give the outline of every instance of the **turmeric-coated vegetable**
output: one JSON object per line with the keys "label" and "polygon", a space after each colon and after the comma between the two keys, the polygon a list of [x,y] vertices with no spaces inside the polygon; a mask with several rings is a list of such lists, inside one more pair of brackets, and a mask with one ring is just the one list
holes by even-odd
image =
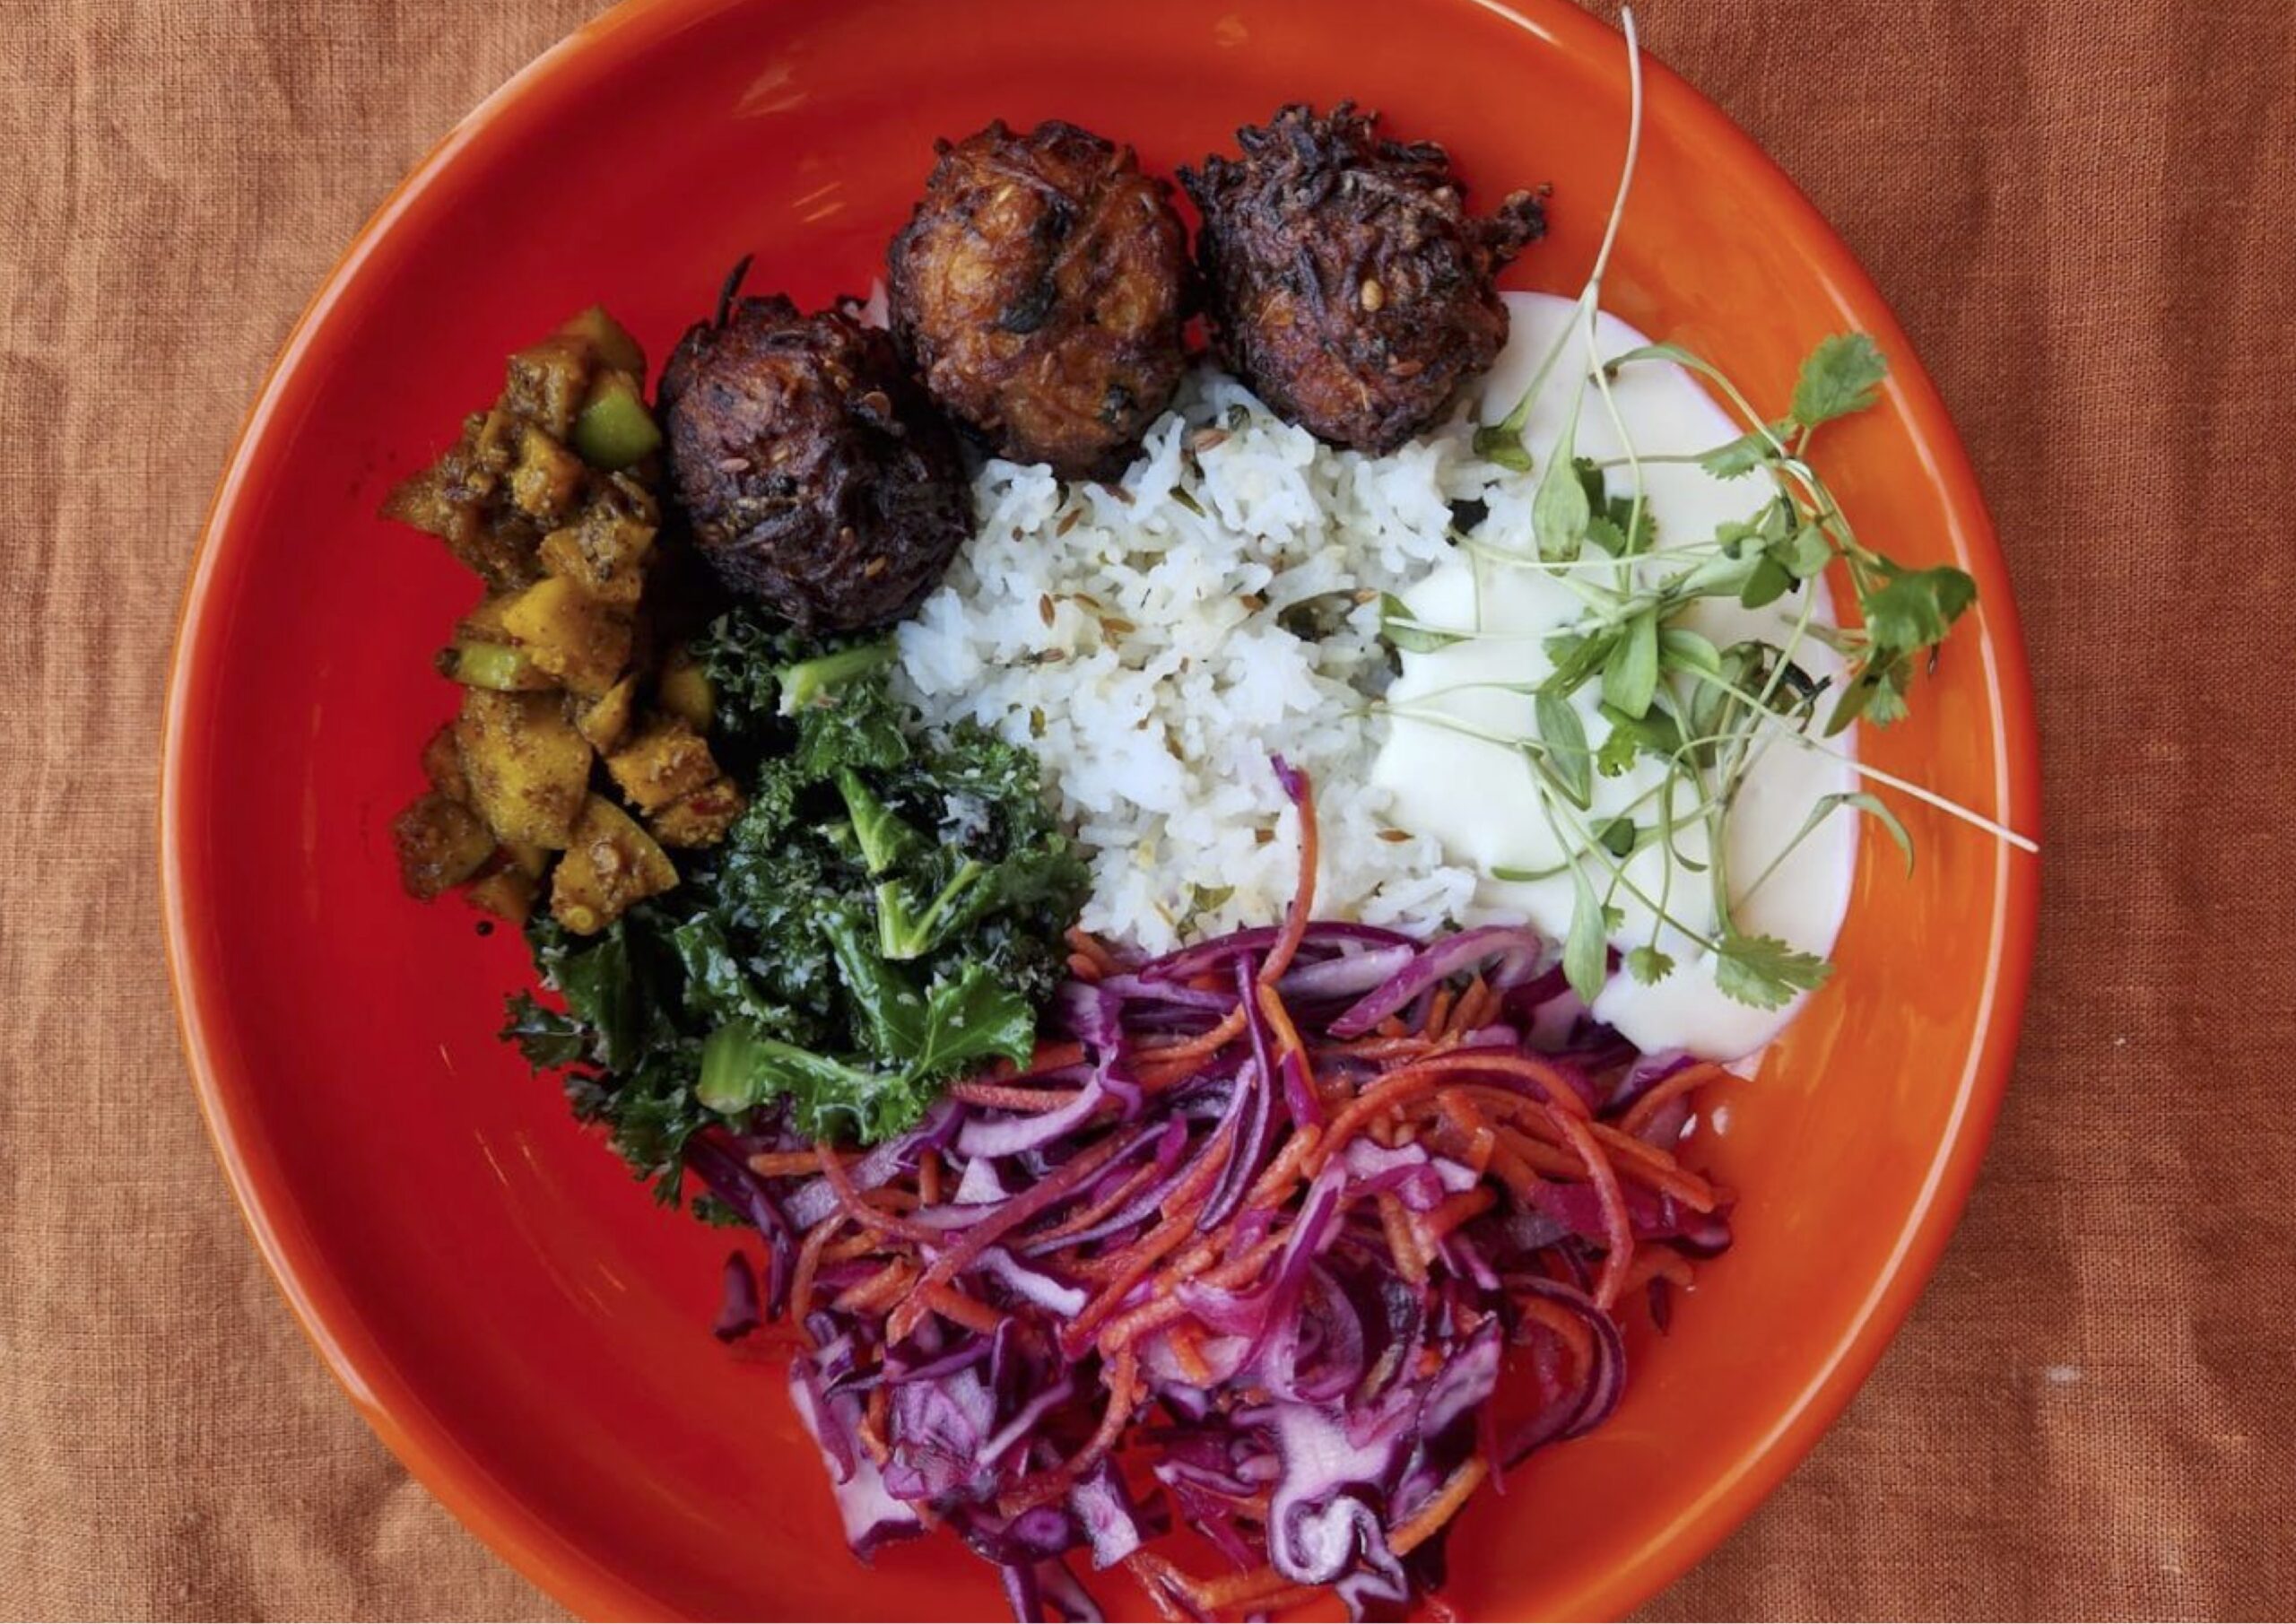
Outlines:
{"label": "turmeric-coated vegetable", "polygon": [[713,723],[717,699],[708,672],[682,645],[665,661],[657,682],[657,701],[664,712],[679,718],[698,733],[708,733]]}
{"label": "turmeric-coated vegetable", "polygon": [[677,883],[677,872],[660,845],[622,810],[602,796],[592,795],[584,803],[569,845],[554,873],[551,912],[559,922],[578,934],[592,934],[606,927],[636,902],[670,889]]}
{"label": "turmeric-coated vegetable", "polygon": [[578,694],[594,697],[604,694],[623,673],[632,650],[633,621],[627,610],[588,595],[571,581],[549,576],[528,588],[504,611],[504,626],[532,661]]}
{"label": "turmeric-coated vegetable", "polygon": [[620,751],[606,758],[607,769],[626,797],[641,811],[651,812],[706,785],[719,775],[708,743],[680,719],[657,717]]}
{"label": "turmeric-coated vegetable", "polygon": [[404,890],[422,899],[430,899],[469,878],[488,861],[496,847],[494,836],[468,808],[435,790],[424,794],[398,815],[391,826]]}
{"label": "turmeric-coated vegetable", "polygon": [[692,849],[718,845],[745,808],[745,800],[731,778],[722,776],[652,812],[647,822],[657,839],[666,847]]}
{"label": "turmeric-coated vegetable", "polygon": [[614,750],[627,734],[632,716],[637,680],[633,675],[623,677],[600,697],[578,709],[574,725],[592,748],[604,755]]}
{"label": "turmeric-coated vegetable", "polygon": [[498,692],[474,688],[467,691],[455,734],[476,810],[500,838],[555,848],[566,847],[586,794],[593,759],[590,748],[565,716],[564,700],[555,694]]}

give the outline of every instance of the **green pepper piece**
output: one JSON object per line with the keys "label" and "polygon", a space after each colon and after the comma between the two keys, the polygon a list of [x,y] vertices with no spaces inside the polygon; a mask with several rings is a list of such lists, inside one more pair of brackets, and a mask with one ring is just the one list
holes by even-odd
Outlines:
{"label": "green pepper piece", "polygon": [[625,468],[648,456],[661,445],[663,436],[628,375],[617,372],[602,373],[573,425],[570,437],[574,448],[590,465],[608,472]]}
{"label": "green pepper piece", "polygon": [[555,685],[550,675],[536,667],[525,651],[506,644],[474,641],[455,643],[441,652],[437,664],[441,673],[461,685],[499,691],[531,691],[545,690]]}

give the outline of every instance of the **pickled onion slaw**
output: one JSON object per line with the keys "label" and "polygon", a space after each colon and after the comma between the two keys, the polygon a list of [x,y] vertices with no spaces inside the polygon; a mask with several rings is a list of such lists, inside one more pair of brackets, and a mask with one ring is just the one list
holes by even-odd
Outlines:
{"label": "pickled onion slaw", "polygon": [[[1134,962],[1083,936],[1035,1062],[1024,1072],[956,1084],[912,1133],[854,1154],[770,1122],[744,1136],[716,1131],[687,1147],[690,1168],[764,1239],[762,1279],[740,1253],[728,1259],[721,1337],[790,1321],[804,1342],[788,1374],[795,1407],[822,1450],[848,1541],[858,1556],[944,1524],[998,1570],[1017,1618],[1102,1616],[1076,1568],[1126,1565],[1170,1617],[1261,1615],[1335,1591],[1354,1618],[1398,1614],[1442,1582],[1450,1520],[1473,1493],[1544,1445],[1584,1433],[1610,1415],[1625,1379],[1621,1307],[1645,1294],[1661,1327],[1691,1260],[1728,1245],[1727,1196],[1674,1157],[1709,1065],[1635,1050],[1594,1020],[1563,979],[1554,945],[1528,929],[1489,925],[1425,942],[1378,927],[1313,919],[1313,793],[1277,763],[1306,830],[1302,885],[1285,920]],[[1148,1543],[1178,1522],[1196,1529],[1228,1571],[1198,1577]]]}

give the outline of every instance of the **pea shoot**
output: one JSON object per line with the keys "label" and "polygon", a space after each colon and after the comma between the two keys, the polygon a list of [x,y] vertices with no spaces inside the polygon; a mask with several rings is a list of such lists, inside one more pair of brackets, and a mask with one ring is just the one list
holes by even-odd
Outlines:
{"label": "pea shoot", "polygon": [[[1636,901],[1652,920],[1650,937],[1622,953],[1624,972],[1647,986],[1676,973],[1666,931],[1712,956],[1718,990],[1742,1003],[1771,1011],[1822,985],[1831,969],[1824,958],[1740,927],[1735,913],[1830,816],[1870,817],[1913,864],[1912,836],[1886,803],[1867,790],[1821,795],[1783,849],[1747,884],[1733,878],[1723,828],[1754,764],[1775,744],[1816,751],[2030,851],[2033,843],[1970,810],[1859,761],[1829,741],[1860,720],[1884,726],[1906,716],[1913,686],[1977,600],[1975,581],[1952,565],[1911,568],[1864,544],[1811,457],[1820,430],[1874,406],[1888,386],[1888,360],[1866,334],[1829,335],[1806,356],[1783,413],[1767,415],[1715,365],[1676,343],[1650,343],[1605,358],[1595,344],[1600,289],[1632,178],[1641,124],[1641,59],[1628,14],[1631,109],[1628,151],[1607,230],[1576,310],[1511,413],[1474,433],[1479,459],[1535,481],[1526,536],[1460,538],[1477,566],[1541,570],[1572,592],[1584,611],[1544,644],[1546,669],[1518,682],[1474,682],[1532,698],[1534,731],[1518,738],[1472,727],[1426,704],[1391,706],[1390,712],[1472,734],[1520,755],[1563,862],[1545,870],[1492,869],[1501,881],[1570,876],[1574,898],[1562,961],[1570,986],[1591,1003],[1609,977],[1609,940],[1623,925],[1622,898]],[[1656,456],[1638,453],[1611,386],[1631,368],[1672,364],[1705,379],[1744,428],[1705,451]],[[1648,465],[1693,462],[1711,477],[1753,485],[1747,517],[1661,551],[1643,482]],[[1760,610],[1801,594],[1777,634],[1717,647],[1685,618],[1695,604],[1718,599]],[[1392,595],[1380,604],[1387,639],[1402,652],[1427,654],[1460,641],[1508,636],[1483,629],[1479,597],[1472,626],[1432,625]],[[1524,440],[1533,404],[1579,337],[1587,354],[1543,468]],[[1596,778],[1615,778],[1648,761],[1659,778],[1622,812],[1594,812]],[[1854,625],[1817,623],[1811,584],[1838,567],[1857,610]],[[1578,429],[1587,410],[1605,412],[1625,454],[1599,461],[1578,454]],[[1686,924],[1674,900],[1678,889],[1693,884],[1710,891],[1712,929]],[[1839,679],[1813,677],[1805,661],[1813,641],[1840,656]],[[1592,734],[1574,698],[1592,690],[1604,732]],[[1661,855],[1655,885],[1628,864],[1653,848]],[[1703,827],[1703,861],[1676,844],[1688,827]]]}

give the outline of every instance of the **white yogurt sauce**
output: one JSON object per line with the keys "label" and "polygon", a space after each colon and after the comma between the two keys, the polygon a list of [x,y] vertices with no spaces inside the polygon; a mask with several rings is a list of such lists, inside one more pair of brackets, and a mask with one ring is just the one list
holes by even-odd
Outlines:
{"label": "white yogurt sauce", "polygon": [[[1490,869],[1546,871],[1564,859],[1529,765],[1517,751],[1431,721],[1397,715],[1373,770],[1399,827],[1437,838],[1451,860],[1479,868],[1478,915],[1525,919],[1560,940],[1570,925],[1575,889],[1568,872],[1534,881],[1499,881]],[[1476,683],[1534,683],[1552,668],[1543,641],[1582,617],[1585,606],[1556,574],[1462,553],[1403,595],[1414,618],[1435,626],[1479,629],[1483,636],[1424,653],[1406,653],[1388,700],[1504,737],[1536,736],[1532,697]],[[1850,767],[1785,739],[1782,727],[1751,767],[1723,829],[1737,928],[1822,954],[1830,951],[1847,908],[1857,835],[1854,812],[1835,812],[1757,890],[1744,890],[1794,837],[1819,798],[1854,788]],[[1645,1051],[1678,1047],[1719,1060],[1744,1057],[1770,1041],[1799,1006],[1762,1012],[1726,996],[1715,984],[1711,956],[1671,927],[1660,927],[1657,941],[1677,962],[1673,973],[1651,986],[1614,976],[1594,1012]],[[1613,395],[1639,456],[1703,451],[1735,436],[1738,428],[1683,369],[1638,362],[1613,382]],[[1657,526],[1657,551],[1711,538],[1721,523],[1752,517],[1766,489],[1753,479],[1721,482],[1690,464],[1645,465],[1645,493]],[[1475,405],[1481,421],[1497,423],[1513,408],[1557,338],[1578,320],[1577,301],[1548,295],[1508,293],[1511,334]],[[1803,606],[1798,591],[1755,612],[1726,599],[1699,602],[1678,621],[1722,647],[1752,635],[1784,645]],[[1588,354],[1584,334],[1574,334],[1531,410],[1525,442],[1542,471],[1560,438]],[[1664,772],[1646,757],[1617,777],[1596,777],[1587,828],[1597,828],[1659,786]],[[1710,936],[1715,924],[1709,874],[1676,868],[1665,907],[1684,926]],[[1576,454],[1600,460],[1626,450],[1599,395],[1590,388],[1578,416]],[[1526,497],[1520,509],[1494,508],[1479,536],[1509,551],[1532,551]],[[1625,916],[1611,941],[1623,951],[1652,941],[1652,910],[1621,889],[1613,899]],[[1603,314],[1595,323],[1594,347],[1606,359],[1648,342],[1630,326]],[[1654,843],[1627,862],[1626,872],[1655,899],[1664,881],[1664,857]],[[1795,658],[1813,679],[1840,678],[1842,661],[1815,639],[1805,639]],[[1599,682],[1588,682],[1573,699],[1596,746],[1609,731],[1597,711]],[[1704,822],[1687,818],[1676,826],[1676,850],[1695,863],[1708,856]],[[1823,580],[1813,583],[1815,622],[1833,623]],[[1598,894],[1608,890],[1608,872],[1587,861]],[[1693,796],[1678,786],[1677,803],[1686,813]]]}

